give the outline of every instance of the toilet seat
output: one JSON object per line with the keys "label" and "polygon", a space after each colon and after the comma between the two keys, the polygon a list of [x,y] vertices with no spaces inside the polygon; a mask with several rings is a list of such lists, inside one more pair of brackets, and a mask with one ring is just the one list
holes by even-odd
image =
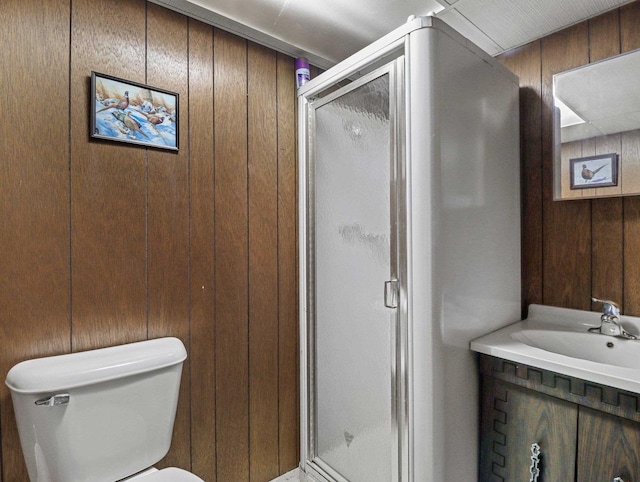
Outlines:
{"label": "toilet seat", "polygon": [[172,467],[160,470],[136,479],[136,482],[160,482],[205,482],[195,475],[179,468]]}

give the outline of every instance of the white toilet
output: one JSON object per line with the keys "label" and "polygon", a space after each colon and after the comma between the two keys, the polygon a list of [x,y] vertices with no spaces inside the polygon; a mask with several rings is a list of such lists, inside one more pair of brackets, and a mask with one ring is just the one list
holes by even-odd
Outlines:
{"label": "white toilet", "polygon": [[11,392],[22,448],[31,482],[113,482],[121,480],[140,482],[203,482],[199,477],[178,468],[155,469],[151,466],[163,458],[170,448],[183,363],[186,358],[186,351],[181,341],[175,338],[163,338],[65,355],[30,360],[17,364],[7,373],[6,384]]}

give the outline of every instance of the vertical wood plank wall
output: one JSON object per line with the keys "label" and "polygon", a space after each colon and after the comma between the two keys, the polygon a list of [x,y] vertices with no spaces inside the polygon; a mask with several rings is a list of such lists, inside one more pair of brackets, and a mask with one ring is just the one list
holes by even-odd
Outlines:
{"label": "vertical wood plank wall", "polygon": [[[178,336],[188,348],[172,448],[159,466],[178,466],[192,471],[208,482],[269,481],[298,464],[298,336],[297,319],[295,82],[293,59],[143,0],[3,0],[0,4],[0,278],[0,382],[13,364],[28,358],[66,353],[163,336]],[[118,143],[89,140],[89,77],[92,70],[180,93],[180,149],[178,153]],[[8,389],[0,383],[0,482],[27,481]]]}
{"label": "vertical wood plank wall", "polygon": [[640,197],[561,201],[552,201],[552,76],[556,73],[640,48],[640,2],[637,1],[501,55],[502,62],[519,76],[521,85],[522,220],[523,312],[531,302],[580,309],[592,309],[590,297],[595,296],[620,302],[624,313],[640,316]]}

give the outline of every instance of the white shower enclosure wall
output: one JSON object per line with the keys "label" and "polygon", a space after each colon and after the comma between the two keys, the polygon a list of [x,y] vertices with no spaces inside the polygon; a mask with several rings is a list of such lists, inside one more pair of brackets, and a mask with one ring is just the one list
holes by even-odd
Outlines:
{"label": "white shower enclosure wall", "polygon": [[469,482],[477,479],[479,383],[475,358],[469,350],[469,340],[520,319],[520,243],[518,78],[438,19],[419,16],[311,81],[299,89],[300,165],[299,171],[301,334],[301,474],[302,480],[350,482],[438,482],[449,480]]}

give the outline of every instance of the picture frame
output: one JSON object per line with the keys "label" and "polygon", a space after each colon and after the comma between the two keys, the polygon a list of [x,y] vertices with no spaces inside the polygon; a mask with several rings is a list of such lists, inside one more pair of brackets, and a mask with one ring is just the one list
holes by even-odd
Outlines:
{"label": "picture frame", "polygon": [[601,187],[618,186],[618,153],[610,153],[600,155],[570,159],[570,189],[584,189]]}
{"label": "picture frame", "polygon": [[160,149],[179,150],[179,94],[166,90],[92,71],[91,75],[90,124],[90,138],[135,144]]}

